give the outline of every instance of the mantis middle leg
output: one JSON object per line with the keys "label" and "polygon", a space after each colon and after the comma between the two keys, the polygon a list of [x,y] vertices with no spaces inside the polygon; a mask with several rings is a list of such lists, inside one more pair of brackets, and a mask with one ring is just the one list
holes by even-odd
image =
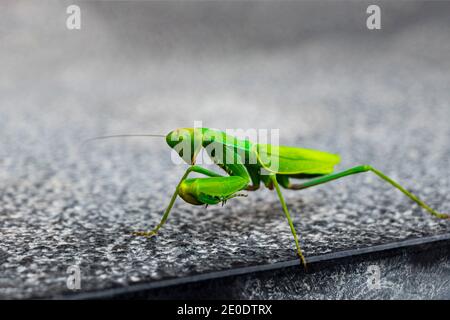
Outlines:
{"label": "mantis middle leg", "polygon": [[275,175],[271,175],[270,178],[271,179],[276,190],[282,206],[284,212],[289,224],[292,234],[294,238],[297,249],[297,252],[305,268],[306,268],[306,261],[303,255],[299,242],[297,234],[290,215],[283,197]]}

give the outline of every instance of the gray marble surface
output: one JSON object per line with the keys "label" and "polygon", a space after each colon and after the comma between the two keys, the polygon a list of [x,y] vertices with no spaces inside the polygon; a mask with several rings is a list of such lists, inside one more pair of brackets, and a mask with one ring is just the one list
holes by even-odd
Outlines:
{"label": "gray marble surface", "polygon": [[[271,264],[295,259],[294,242],[274,192],[265,189],[228,202],[225,207],[193,207],[179,200],[159,236],[150,240],[131,236],[131,231],[148,229],[157,223],[185,167],[173,164],[165,141],[154,139],[109,140],[81,146],[84,139],[103,134],[132,133],[166,133],[174,128],[192,126],[195,120],[203,121],[204,126],[219,128],[280,128],[281,143],[340,153],[343,160],[338,169],[368,163],[396,179],[440,211],[450,212],[450,75],[450,41],[449,2],[387,4],[383,30],[373,33],[365,29],[365,4],[352,2],[332,3],[274,3],[138,2],[82,2],[82,30],[70,31],[65,28],[65,2],[2,2],[0,13],[0,227],[0,298],[52,297],[67,293],[67,267],[79,264],[82,276],[82,293],[250,266]],[[307,257],[448,233],[450,222],[433,219],[402,195],[369,173],[299,192],[284,192]]]}

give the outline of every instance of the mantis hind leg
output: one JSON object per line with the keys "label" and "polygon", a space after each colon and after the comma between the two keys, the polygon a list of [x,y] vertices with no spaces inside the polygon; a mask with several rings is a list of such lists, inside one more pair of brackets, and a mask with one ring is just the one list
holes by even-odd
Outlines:
{"label": "mantis hind leg", "polygon": [[180,185],[185,181],[187,177],[191,172],[195,172],[203,174],[212,177],[222,177],[221,175],[214,172],[198,166],[190,166],[186,171],[180,180],[176,188],[174,193],[171,198],[170,202],[163,215],[160,222],[153,230],[149,231],[142,231],[134,232],[133,235],[138,236],[151,237],[157,234],[159,230],[164,224],[166,221],[175,202],[176,198],[179,193]]}
{"label": "mantis hind leg", "polygon": [[306,261],[302,252],[299,242],[297,234],[290,215],[283,197],[279,186],[276,178],[273,174],[270,178],[277,192],[280,201],[284,212],[289,224],[292,234],[294,238],[297,250],[298,256],[299,254],[300,259],[306,269]]}
{"label": "mantis hind leg", "polygon": [[415,202],[429,213],[434,216],[441,219],[449,219],[450,217],[448,214],[440,213],[434,210],[421,200],[415,195],[404,188],[399,184],[395,181],[376,169],[368,165],[360,165],[362,166],[357,166],[344,171],[333,174],[328,175],[313,179],[301,184],[288,184],[286,189],[291,189],[298,190],[308,188],[342,178],[343,177],[355,174],[371,171],[383,180],[387,182],[399,190],[408,197]]}

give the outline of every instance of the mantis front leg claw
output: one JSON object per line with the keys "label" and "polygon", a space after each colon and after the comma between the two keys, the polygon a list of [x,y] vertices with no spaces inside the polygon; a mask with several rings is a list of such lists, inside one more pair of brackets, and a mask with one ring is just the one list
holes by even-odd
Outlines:
{"label": "mantis front leg claw", "polygon": [[439,218],[443,219],[450,220],[450,214],[445,213],[441,213]]}
{"label": "mantis front leg claw", "polygon": [[148,238],[152,238],[150,237],[156,236],[157,232],[158,231],[153,230],[151,231],[147,231],[149,232],[144,231],[140,231],[134,232],[131,234],[134,236],[142,236]]}

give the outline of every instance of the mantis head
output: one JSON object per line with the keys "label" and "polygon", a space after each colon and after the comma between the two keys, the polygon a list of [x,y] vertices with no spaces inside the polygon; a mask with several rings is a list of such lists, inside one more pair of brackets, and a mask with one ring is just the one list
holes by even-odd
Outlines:
{"label": "mantis head", "polygon": [[166,136],[166,141],[170,148],[176,151],[181,158],[188,164],[193,165],[202,147],[203,136],[201,128],[180,128],[174,130],[170,132]]}

